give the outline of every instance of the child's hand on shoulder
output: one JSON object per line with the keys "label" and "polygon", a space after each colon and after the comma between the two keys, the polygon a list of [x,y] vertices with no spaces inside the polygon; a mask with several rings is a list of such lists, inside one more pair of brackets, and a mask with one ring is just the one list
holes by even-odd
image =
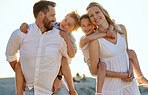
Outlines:
{"label": "child's hand on shoulder", "polygon": [[27,23],[22,23],[22,25],[20,27],[21,32],[22,32],[26,34],[28,33],[27,29],[29,29],[29,27]]}
{"label": "child's hand on shoulder", "polygon": [[113,33],[113,31],[107,31],[106,33],[106,37],[108,37],[114,39],[115,39],[115,37]]}
{"label": "child's hand on shoulder", "polygon": [[66,33],[62,31],[59,32],[59,33],[62,38],[67,42],[68,42],[69,38],[67,34],[68,33]]}
{"label": "child's hand on shoulder", "polygon": [[115,39],[115,37],[113,33],[113,30],[114,28],[111,24],[106,32],[106,37],[108,37],[114,39]]}

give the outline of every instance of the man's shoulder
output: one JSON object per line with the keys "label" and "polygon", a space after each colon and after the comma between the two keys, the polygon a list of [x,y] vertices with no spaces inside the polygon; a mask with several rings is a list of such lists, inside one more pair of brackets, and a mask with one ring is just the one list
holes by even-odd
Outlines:
{"label": "man's shoulder", "polygon": [[[21,32],[20,28],[16,29],[14,32],[13,30],[13,34],[18,35],[27,35],[25,33]],[[33,24],[29,24],[29,29],[28,30],[32,29],[35,25],[35,23],[31,23]]]}
{"label": "man's shoulder", "polygon": [[59,35],[59,31],[61,31],[55,28],[54,27],[52,30],[49,31],[55,34],[58,35]]}
{"label": "man's shoulder", "polygon": [[15,29],[17,30],[13,31],[12,35],[15,36],[20,37],[24,35],[23,31],[22,33],[20,29]]}

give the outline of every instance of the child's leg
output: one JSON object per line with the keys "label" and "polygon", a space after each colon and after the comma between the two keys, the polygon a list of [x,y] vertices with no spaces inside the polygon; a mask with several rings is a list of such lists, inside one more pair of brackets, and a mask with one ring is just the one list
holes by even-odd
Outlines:
{"label": "child's leg", "polygon": [[140,68],[139,62],[136,54],[134,51],[135,50],[128,50],[129,59],[132,60],[134,70],[138,78],[137,79],[138,83],[141,84],[141,83],[144,84],[148,84],[148,80],[144,77]]}
{"label": "child's leg", "polygon": [[17,95],[22,95],[23,90],[24,86],[24,78],[21,68],[20,62],[18,62],[15,67],[15,71],[16,83],[16,91]]}
{"label": "child's leg", "polygon": [[69,89],[70,95],[78,95],[74,88],[73,81],[70,68],[68,63],[67,58],[66,58],[62,56],[61,65],[61,69],[62,73],[64,76],[68,85]]}
{"label": "child's leg", "polygon": [[105,63],[103,62],[99,62],[98,66],[99,64],[98,68],[97,79],[97,85],[96,89],[97,87],[96,92],[98,93],[102,93],[102,89],[105,77],[105,72],[107,67]]}

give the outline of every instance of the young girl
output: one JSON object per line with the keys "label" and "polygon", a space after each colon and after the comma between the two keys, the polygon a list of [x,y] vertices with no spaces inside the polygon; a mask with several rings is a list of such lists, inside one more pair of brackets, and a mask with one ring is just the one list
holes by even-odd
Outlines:
{"label": "young girl", "polygon": [[[76,31],[79,27],[78,18],[79,20],[79,15],[74,11],[70,12],[72,13],[67,14],[63,20],[59,23],[60,22],[54,22],[53,25],[54,28],[61,30],[60,33],[61,37],[64,39],[67,44],[67,48],[69,57],[72,58],[74,57],[77,50],[76,44],[75,43],[75,39],[73,35],[72,34],[73,31]],[[77,95],[77,93],[74,88],[72,77],[70,69],[68,62],[68,60],[64,57],[62,57],[61,64],[61,68],[62,76],[63,74],[65,78],[69,88],[69,91],[70,95]],[[22,32],[27,33],[27,30],[29,27],[27,24],[23,23],[20,28]],[[19,84],[18,85],[19,87]]]}
{"label": "young girl", "polygon": [[[84,56],[84,60],[87,64],[89,68],[92,75],[93,75],[95,74],[91,71],[89,59],[89,51],[88,47],[89,41],[97,39],[103,37],[107,37],[114,38],[114,36],[112,32],[113,29],[112,28],[114,27],[110,26],[108,30],[107,30],[102,33],[95,33],[95,27],[91,22],[88,15],[86,14],[85,14],[81,16],[79,22],[82,30],[85,34],[85,36],[82,36],[80,40],[80,43],[79,44]],[[106,68],[106,64],[103,62],[99,62],[98,65],[98,73],[94,75],[97,75],[97,83],[96,92],[100,94],[101,95],[103,83],[104,81]]]}
{"label": "young girl", "polygon": [[[113,28],[111,25],[108,31],[106,31],[106,33],[95,33],[94,31],[94,27],[95,27],[91,22],[89,16],[86,14],[85,14],[81,16],[79,22],[81,26],[82,31],[85,33],[85,36],[82,36],[80,40],[80,47],[83,53],[85,62],[88,64],[90,71],[91,71],[90,67],[89,56],[89,46],[88,48],[89,41],[90,41],[103,37],[111,37],[115,38],[114,37],[112,34],[112,32],[107,32],[110,31],[114,30],[111,28]],[[104,82],[104,78],[105,74],[107,77],[113,77],[117,76],[122,79],[126,78],[129,75],[121,72],[117,73],[119,72],[116,72],[106,71],[106,74],[105,73],[106,68],[106,64],[102,62],[99,62],[98,65],[99,70],[98,68],[97,79],[97,89],[96,93],[98,93],[95,95],[101,95],[103,83]],[[138,60],[136,55],[134,51],[133,50],[129,50],[129,59],[133,61],[134,69],[134,70],[138,70],[140,68],[139,65],[137,65]],[[148,84],[147,81],[148,80],[143,77],[138,78],[144,81],[141,83]],[[139,73],[142,71],[140,70],[136,72],[137,75],[138,76],[137,72],[138,73]],[[122,25],[119,26],[122,28]],[[114,76],[111,75],[115,74],[114,75]],[[109,34],[111,35],[108,35]]]}

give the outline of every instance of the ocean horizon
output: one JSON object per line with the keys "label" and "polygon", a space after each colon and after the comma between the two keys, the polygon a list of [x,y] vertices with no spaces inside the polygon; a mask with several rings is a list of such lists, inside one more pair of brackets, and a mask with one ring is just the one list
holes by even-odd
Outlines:
{"label": "ocean horizon", "polygon": [[[96,82],[95,78],[86,77],[86,80],[85,81],[75,82],[74,81],[75,88],[78,94],[79,95],[95,95],[95,88]],[[16,95],[15,86],[15,78],[13,77],[11,78],[0,78],[0,95]],[[148,87],[139,87],[139,88],[141,95],[148,95]]]}

